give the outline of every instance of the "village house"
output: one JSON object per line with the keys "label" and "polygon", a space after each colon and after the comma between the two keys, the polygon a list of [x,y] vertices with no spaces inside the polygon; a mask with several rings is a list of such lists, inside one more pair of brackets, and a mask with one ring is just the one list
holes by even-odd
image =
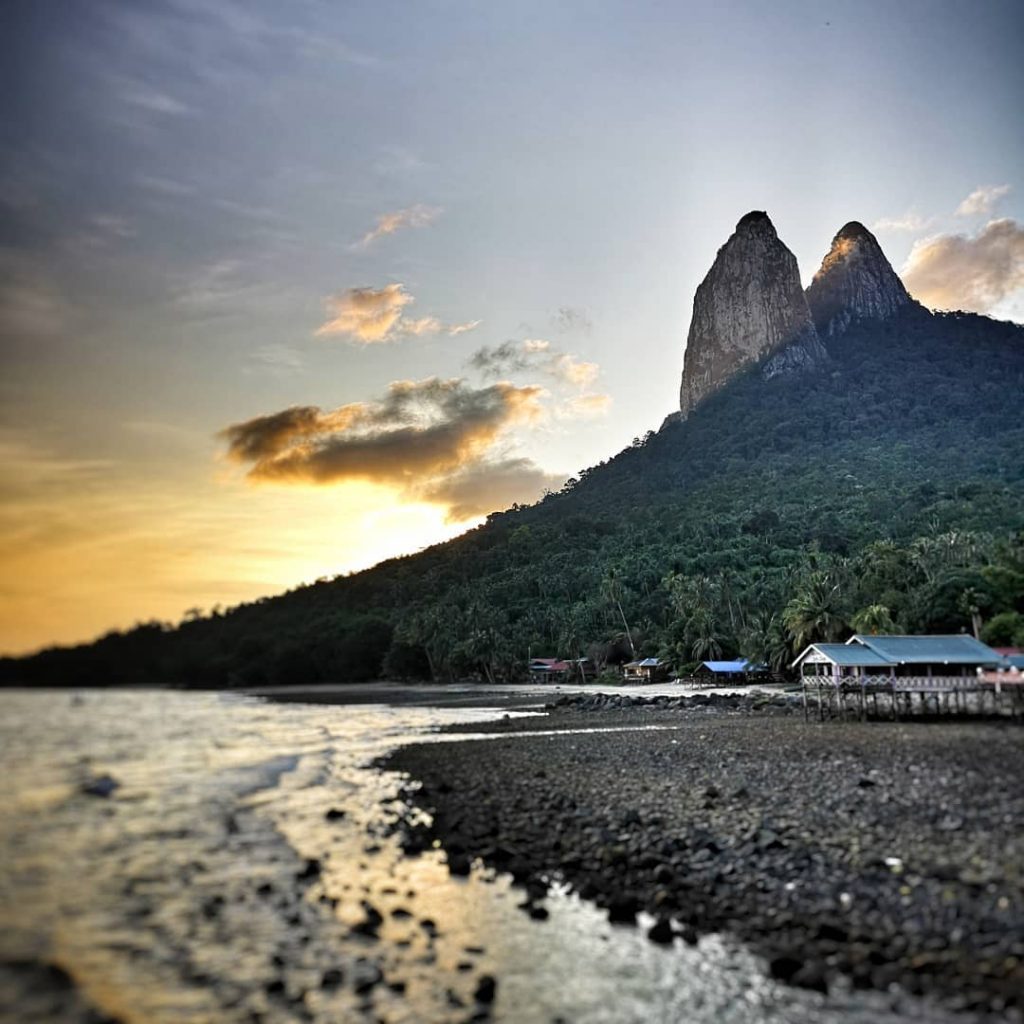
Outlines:
{"label": "village house", "polygon": [[627,663],[623,666],[624,682],[634,684],[643,684],[659,682],[665,680],[668,675],[668,667],[666,663],[656,658],[647,658]]}
{"label": "village house", "polygon": [[751,676],[762,675],[767,672],[767,667],[763,665],[753,664],[747,659],[734,659],[732,660],[721,660],[703,661],[695,671],[694,676],[702,683],[717,685],[749,682]]}
{"label": "village house", "polygon": [[809,717],[812,701],[821,720],[836,714],[844,718],[851,712],[864,720],[869,704],[876,716],[879,712],[879,698],[888,699],[888,712],[895,719],[914,710],[915,696],[921,712],[937,714],[987,710],[993,713],[1004,713],[1003,702],[1008,701],[1011,715],[1020,713],[1021,675],[1001,653],[966,634],[922,636],[870,635],[857,634],[844,643],[811,643],[792,664],[801,674],[805,717]]}
{"label": "village house", "polygon": [[999,653],[973,637],[965,634],[925,636],[875,635],[856,634],[845,643],[818,643],[809,645],[792,664],[804,679],[836,680],[851,677],[877,677],[929,679],[974,678],[980,670],[999,667],[1005,661]]}
{"label": "village house", "polygon": [[530,681],[534,683],[548,683],[565,681],[569,673],[571,666],[569,662],[555,658],[533,658],[529,664]]}
{"label": "village house", "polygon": [[528,669],[531,683],[547,683],[584,682],[593,679],[596,675],[596,668],[589,658],[570,659],[546,658],[533,658],[529,663]]}

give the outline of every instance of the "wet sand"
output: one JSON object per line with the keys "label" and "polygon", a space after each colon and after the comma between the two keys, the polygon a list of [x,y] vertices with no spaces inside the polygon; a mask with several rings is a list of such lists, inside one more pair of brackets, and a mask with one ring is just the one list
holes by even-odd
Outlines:
{"label": "wet sand", "polygon": [[465,873],[476,860],[511,874],[525,890],[525,912],[544,916],[539,901],[555,879],[604,908],[612,921],[630,922],[645,911],[651,940],[679,947],[710,931],[736,935],[767,960],[776,979],[819,991],[846,987],[923,996],[951,1011],[1016,1022],[1024,1016],[1024,731],[996,723],[804,723],[795,706],[781,699],[753,714],[750,701],[719,702],[699,710],[617,709],[589,711],[564,706],[548,716],[495,726],[506,738],[403,748],[387,759],[387,766],[409,774],[411,796],[433,821],[407,830],[405,843],[411,853],[439,839],[454,873]]}

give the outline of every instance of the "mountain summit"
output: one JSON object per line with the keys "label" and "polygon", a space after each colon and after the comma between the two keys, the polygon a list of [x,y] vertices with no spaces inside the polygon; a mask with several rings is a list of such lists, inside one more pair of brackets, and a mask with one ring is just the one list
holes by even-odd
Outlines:
{"label": "mountain summit", "polygon": [[819,339],[800,281],[796,258],[780,239],[768,215],[762,211],[752,211],[740,219],[733,234],[718,252],[713,265],[696,292],[686,348],[680,398],[681,417],[685,419],[702,400],[719,389],[743,367],[764,361],[760,372],[767,378],[825,359],[825,351]]}
{"label": "mountain summit", "polygon": [[855,320],[865,318],[887,320],[912,300],[884,254],[874,235],[859,222],[853,221],[846,224],[835,236],[831,246],[806,293],[807,301],[819,334],[824,338],[840,334]]}

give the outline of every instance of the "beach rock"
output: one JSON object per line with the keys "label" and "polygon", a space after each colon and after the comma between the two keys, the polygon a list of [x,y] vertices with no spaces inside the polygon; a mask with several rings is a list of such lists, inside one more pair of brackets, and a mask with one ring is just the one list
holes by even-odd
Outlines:
{"label": "beach rock", "polygon": [[364,915],[364,919],[352,927],[351,932],[371,938],[377,938],[379,929],[383,921],[383,917],[375,907],[368,901],[362,901],[362,907]]}
{"label": "beach rock", "polygon": [[774,978],[784,982],[791,982],[794,977],[804,966],[804,961],[799,956],[786,954],[772,958],[769,963],[769,971]]}
{"label": "beach rock", "polygon": [[321,988],[325,990],[332,990],[338,987],[342,984],[344,976],[341,970],[337,968],[331,968],[323,972],[321,979]]}
{"label": "beach rock", "polygon": [[80,791],[86,795],[103,798],[108,798],[120,787],[120,783],[112,776],[108,774],[103,774],[86,779],[80,786]]}
{"label": "beach rock", "polygon": [[367,994],[383,980],[382,970],[375,964],[367,960],[360,958],[355,963],[353,970],[353,978],[352,983],[355,993],[361,995]]}
{"label": "beach rock", "polygon": [[319,878],[321,873],[321,866],[318,859],[307,859],[301,871],[296,874],[296,878],[301,881],[313,881]]}
{"label": "beach rock", "polygon": [[477,1003],[486,1004],[491,1004],[496,997],[497,985],[496,979],[490,975],[482,975],[479,979],[474,992],[474,998]]}
{"label": "beach rock", "polygon": [[631,896],[622,895],[614,898],[608,904],[608,913],[609,921],[613,923],[624,923],[635,924],[637,912],[639,908],[637,900]]}

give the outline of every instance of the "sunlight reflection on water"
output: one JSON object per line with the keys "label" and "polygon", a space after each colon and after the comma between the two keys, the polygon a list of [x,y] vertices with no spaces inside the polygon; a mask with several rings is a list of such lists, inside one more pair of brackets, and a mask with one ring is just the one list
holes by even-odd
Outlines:
{"label": "sunlight reflection on water", "polygon": [[[492,1018],[505,1021],[867,1022],[894,1019],[883,996],[847,1001],[775,986],[744,950],[712,935],[696,946],[656,947],[635,928],[614,927],[594,908],[566,895],[548,897],[549,920],[536,922],[517,908],[522,898],[506,879],[476,869],[468,879],[450,878],[440,853],[405,859],[388,829],[397,814],[401,777],[364,767],[402,741],[425,738],[442,724],[483,722],[501,715],[491,709],[281,704],[235,695],[135,691],[39,692],[4,692],[0,740],[5,781],[0,800],[0,1014],[10,1020],[88,1021],[91,1006],[122,1022],[219,1022],[380,1020],[388,1022],[465,1021],[475,1013],[474,992],[483,974],[499,979]],[[83,793],[83,786],[106,774],[120,784],[108,798]],[[383,919],[367,929],[368,905]],[[56,964],[65,975],[46,974],[45,964]]]}

